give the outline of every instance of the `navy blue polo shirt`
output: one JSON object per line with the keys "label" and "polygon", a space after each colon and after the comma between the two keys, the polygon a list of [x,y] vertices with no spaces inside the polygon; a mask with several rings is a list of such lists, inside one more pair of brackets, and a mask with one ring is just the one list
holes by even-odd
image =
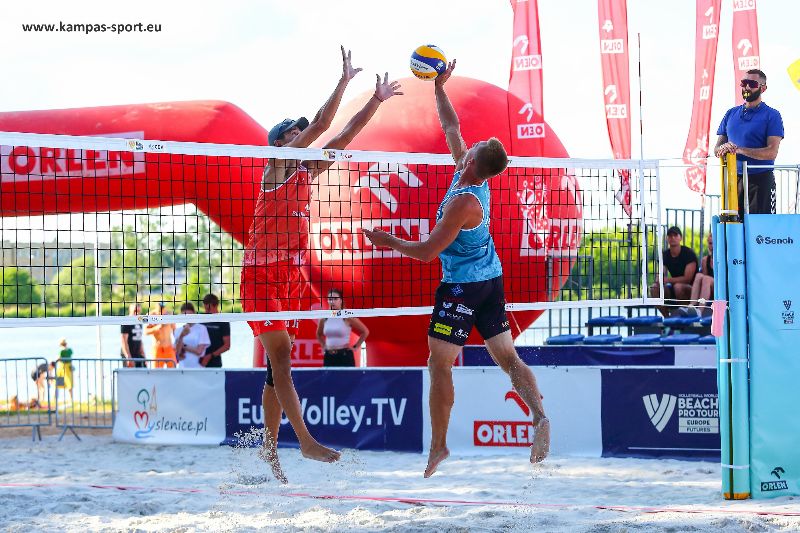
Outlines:
{"label": "navy blue polo shirt", "polygon": [[[737,146],[748,148],[761,148],[767,146],[767,137],[774,136],[784,137],[784,129],[781,114],[762,101],[756,108],[747,108],[743,105],[732,108],[727,111],[718,129],[717,134],[727,136],[728,140]],[[749,165],[773,165],[775,160],[760,160],[745,156],[737,153],[737,171],[741,174],[743,161],[747,161]],[[759,173],[768,171],[768,169],[753,169],[752,173]]]}

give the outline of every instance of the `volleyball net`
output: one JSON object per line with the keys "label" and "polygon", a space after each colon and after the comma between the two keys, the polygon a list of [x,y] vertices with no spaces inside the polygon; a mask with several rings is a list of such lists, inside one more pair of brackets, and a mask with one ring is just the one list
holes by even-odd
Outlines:
{"label": "volleyball net", "polygon": [[[436,225],[436,212],[454,176],[451,155],[288,148],[194,143],[134,139],[0,133],[0,231],[2,235],[2,324],[7,325],[59,324],[69,316],[83,324],[115,323],[137,302],[143,313],[161,301],[176,310],[186,300],[197,305],[206,293],[218,295],[225,321],[331,317],[324,300],[329,289],[342,290],[350,316],[391,316],[429,313],[442,270],[438,259],[426,264],[372,244],[361,230],[378,228],[405,240],[424,241]],[[648,285],[662,280],[659,261],[663,229],[660,224],[658,162],[643,160],[596,160],[511,157],[508,170],[491,180],[491,231],[503,268],[508,310],[515,311],[568,307],[655,304],[662,300],[648,297]],[[243,313],[239,285],[243,262],[265,272],[297,263],[307,290],[300,296],[272,295],[300,301],[298,306],[283,300],[280,313]],[[275,188],[262,184],[266,167],[295,169],[301,160],[314,177],[305,193],[297,175]],[[631,200],[621,203],[621,182],[629,183]]]}

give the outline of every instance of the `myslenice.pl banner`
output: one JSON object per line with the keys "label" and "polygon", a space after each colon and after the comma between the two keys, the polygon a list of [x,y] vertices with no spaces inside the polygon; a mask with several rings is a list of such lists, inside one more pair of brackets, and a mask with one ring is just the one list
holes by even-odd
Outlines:
{"label": "myslenice.pl banner", "polygon": [[[417,452],[422,451],[422,370],[384,370],[338,369],[334,370],[300,369],[292,373],[306,424],[313,435],[322,443],[330,446],[370,450],[387,450]],[[263,426],[262,393],[266,371],[228,371],[225,383],[225,396],[226,444],[236,444],[239,440],[235,434]],[[297,446],[297,437],[284,415],[279,436],[279,446]]]}
{"label": "myslenice.pl banner", "polygon": [[719,458],[720,453],[718,396],[715,369],[640,369],[602,370],[602,412],[603,456],[613,456]]}
{"label": "myslenice.pl banner", "polygon": [[113,435],[115,440],[134,443],[155,444],[219,444],[225,436],[225,424],[223,407],[225,400],[224,392],[225,372],[206,369],[190,370],[165,370],[145,371],[137,369],[121,369],[117,373],[118,412],[114,422]]}

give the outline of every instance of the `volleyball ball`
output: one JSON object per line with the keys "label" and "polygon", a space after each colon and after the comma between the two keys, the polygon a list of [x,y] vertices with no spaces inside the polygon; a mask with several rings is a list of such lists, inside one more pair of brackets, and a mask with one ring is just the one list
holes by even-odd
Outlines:
{"label": "volleyball ball", "polygon": [[410,68],[413,74],[418,78],[424,80],[433,80],[447,69],[447,60],[442,50],[435,46],[430,44],[421,46],[415,49],[411,56],[410,63]]}

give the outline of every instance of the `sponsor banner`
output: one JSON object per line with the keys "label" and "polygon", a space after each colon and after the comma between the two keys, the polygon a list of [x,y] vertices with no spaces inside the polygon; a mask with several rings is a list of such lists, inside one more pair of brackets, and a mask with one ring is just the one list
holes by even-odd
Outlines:
{"label": "sponsor banner", "polygon": [[[294,370],[292,375],[300,400],[304,419],[311,433],[322,443],[330,446],[372,450],[386,450],[416,452],[422,451],[422,370],[379,370],[337,369],[333,370]],[[249,431],[253,427],[263,427],[262,391],[267,371],[227,371],[225,385],[225,444],[237,444],[236,433]],[[297,446],[296,435],[284,415],[282,420],[279,438],[279,445]]]}
{"label": "sponsor banner", "polygon": [[602,436],[604,456],[720,458],[719,420],[719,411],[715,370],[707,369],[636,369],[602,370]]}
{"label": "sponsor banner", "polygon": [[311,224],[310,236],[311,240],[311,247],[319,262],[342,262],[361,261],[367,259],[399,258],[404,256],[400,253],[388,248],[379,248],[373,245],[363,233],[362,229],[374,230],[380,229],[398,238],[408,241],[417,242],[426,240],[430,232],[430,220],[425,219],[389,219],[369,220],[363,219],[317,222]]}
{"label": "sponsor banner", "polygon": [[[448,446],[451,452],[466,454],[492,454],[511,453],[518,454],[527,461],[533,434],[529,410],[517,392],[512,389],[510,379],[500,368],[454,368],[453,374],[456,398],[451,417],[448,434]],[[571,369],[537,368],[534,373],[544,398],[545,410],[551,422],[551,450],[553,454],[599,456],[602,448],[600,418],[600,371],[595,369]],[[426,446],[430,441],[430,416],[426,409],[422,439]],[[427,400],[430,388],[430,374],[424,372],[423,393]]]}
{"label": "sponsor banner", "polygon": [[694,100],[689,131],[684,151],[683,162],[690,166],[686,171],[685,179],[689,189],[704,194],[706,189],[706,170],[709,142],[709,131],[714,82],[721,0],[696,0],[695,82],[694,87]]}
{"label": "sponsor banner", "polygon": [[[674,366],[677,351],[680,347],[659,346],[647,347],[623,347],[563,346],[531,346],[529,347],[517,347],[518,354],[527,365],[536,366]],[[494,366],[494,362],[483,345],[465,346],[463,353],[463,366]],[[716,360],[712,358],[709,366],[714,367]],[[713,355],[713,347],[702,347],[711,349],[707,350]]]}
{"label": "sponsor banner", "polygon": [[751,493],[754,498],[800,495],[800,455],[797,451],[797,443],[800,432],[800,417],[795,416],[795,410],[800,403],[800,389],[797,385],[797,378],[800,374],[800,359],[797,355],[797,347],[800,342],[800,286],[796,275],[800,268],[800,218],[795,215],[747,215],[745,225],[746,230],[745,255],[748,288],[757,288],[747,292],[748,307],[750,373],[750,469]]}
{"label": "sponsor banner", "polygon": [[117,372],[118,411],[114,420],[113,433],[114,440],[132,443],[155,444],[210,444],[219,445],[225,436],[224,401],[225,372],[206,369],[198,370],[148,370],[122,369]]}
{"label": "sponsor banner", "polygon": [[732,50],[734,73],[734,102],[742,103],[740,80],[744,78],[748,70],[755,69],[760,69],[760,57],[757,18],[756,0],[733,0]]}
{"label": "sponsor banner", "polygon": [[[628,42],[627,9],[626,0],[598,0],[598,16],[600,43],[600,53],[603,81],[604,102],[606,111],[607,127],[613,154],[616,159],[629,159],[631,154],[630,87]],[[615,196],[622,206],[627,216],[631,215],[630,171],[620,171],[620,189]]]}
{"label": "sponsor banner", "polygon": [[513,29],[512,56],[509,83],[509,92],[523,102],[521,109],[517,100],[509,98],[508,105],[511,144],[510,153],[534,155],[522,149],[525,141],[533,141],[537,148],[536,155],[541,154],[541,143],[546,134],[543,116],[543,73],[538,13],[538,0],[529,0],[522,2],[511,0],[511,6],[514,14]]}

